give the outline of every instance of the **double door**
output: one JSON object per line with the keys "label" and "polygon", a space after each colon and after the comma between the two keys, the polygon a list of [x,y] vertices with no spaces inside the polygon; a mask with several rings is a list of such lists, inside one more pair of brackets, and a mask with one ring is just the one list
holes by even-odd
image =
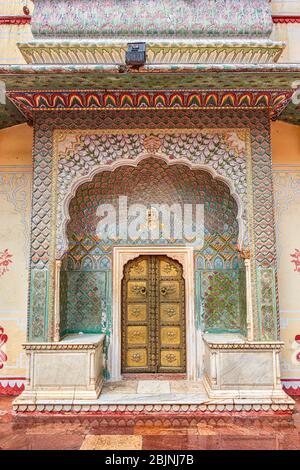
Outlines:
{"label": "double door", "polygon": [[122,373],[129,373],[184,373],[186,369],[185,309],[185,288],[182,270],[182,266],[176,261],[165,256],[142,256],[130,262],[125,266],[122,284]]}

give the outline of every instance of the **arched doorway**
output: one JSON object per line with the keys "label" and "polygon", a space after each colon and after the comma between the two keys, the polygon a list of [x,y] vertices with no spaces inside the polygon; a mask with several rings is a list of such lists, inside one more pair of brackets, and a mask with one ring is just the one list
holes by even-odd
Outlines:
{"label": "arched doorway", "polygon": [[[201,347],[203,331],[215,333],[245,332],[245,275],[238,248],[239,234],[239,207],[225,182],[215,179],[209,172],[202,169],[194,169],[181,163],[170,164],[158,158],[150,157],[144,159],[135,166],[121,166],[112,171],[99,171],[92,180],[84,183],[78,188],[69,206],[70,219],[67,226],[68,249],[63,259],[60,280],[60,323],[61,335],[83,332],[105,334],[105,377],[110,380],[120,380],[122,368],[121,360],[122,310],[121,282],[124,275],[124,267],[127,262],[140,256],[167,256],[178,261],[183,265],[186,292],[185,296],[186,318],[186,375],[191,380],[201,376],[203,368]],[[204,244],[191,246],[185,237],[164,236],[164,220],[157,224],[160,229],[156,239],[132,236],[129,230],[126,237],[112,233],[107,241],[102,239],[97,229],[100,218],[98,208],[104,204],[116,207],[117,221],[119,213],[119,197],[127,196],[128,207],[141,204],[148,209],[163,204],[171,208],[173,204],[180,205],[183,214],[185,204],[195,206],[201,204],[204,208]],[[155,218],[151,212],[150,224]]]}
{"label": "arched doorway", "polygon": [[186,373],[185,298],[185,284],[183,276],[183,269],[180,263],[166,256],[154,255],[148,255],[139,257],[127,263],[124,269],[124,276],[122,280],[122,323],[121,327],[122,347],[122,373]]}

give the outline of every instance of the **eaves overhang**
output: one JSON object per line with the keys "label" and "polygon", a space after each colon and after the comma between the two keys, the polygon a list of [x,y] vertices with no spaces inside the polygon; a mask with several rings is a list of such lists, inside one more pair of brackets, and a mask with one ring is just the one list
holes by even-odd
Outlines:
{"label": "eaves overhang", "polygon": [[[288,121],[298,123],[299,107],[294,100],[296,90],[300,83],[300,64],[294,64],[177,64],[150,64],[138,69],[129,68],[124,65],[98,64],[88,65],[31,65],[9,65],[0,67],[0,80],[5,83],[7,100],[14,105],[26,120],[31,120],[35,112],[62,110],[97,110],[185,108],[201,109],[208,108],[237,108],[264,108],[269,110],[271,119],[277,119],[288,115]],[[6,107],[2,107],[2,112],[4,116]]]}

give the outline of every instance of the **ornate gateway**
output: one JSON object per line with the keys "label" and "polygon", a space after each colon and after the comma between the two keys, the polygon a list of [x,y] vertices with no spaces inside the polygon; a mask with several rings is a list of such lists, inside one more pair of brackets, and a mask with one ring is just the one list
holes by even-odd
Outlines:
{"label": "ornate gateway", "polygon": [[122,372],[160,373],[169,372],[186,372],[185,309],[185,288],[181,264],[165,256],[142,256],[129,262],[125,267],[122,285]]}

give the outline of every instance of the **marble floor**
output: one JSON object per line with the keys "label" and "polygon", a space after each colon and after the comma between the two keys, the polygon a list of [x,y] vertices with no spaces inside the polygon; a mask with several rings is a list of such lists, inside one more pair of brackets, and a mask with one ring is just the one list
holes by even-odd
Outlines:
{"label": "marble floor", "polygon": [[[119,416],[103,418],[96,415],[92,416],[70,415],[31,415],[25,416],[12,414],[12,404],[13,398],[5,397],[0,398],[0,450],[53,450],[57,449],[68,450],[77,449],[88,450],[92,449],[101,450],[225,450],[251,449],[288,450],[300,450],[300,397],[296,399],[296,410],[293,416],[280,416],[256,417],[255,414],[238,416],[165,417],[160,415],[144,417],[140,416],[124,417]],[[177,385],[170,382],[161,386],[165,388],[167,394],[177,393]],[[144,384],[140,381],[135,389],[132,384],[130,393],[124,384],[125,394],[135,394],[139,386],[143,390]],[[115,384],[111,384],[105,389],[109,393],[116,393],[118,389]]]}
{"label": "marble floor", "polygon": [[209,399],[202,383],[203,382],[191,382],[183,380],[124,380],[120,382],[110,382],[104,384],[98,403],[104,404],[108,403],[113,404],[115,403],[120,404],[124,403],[129,404],[133,404],[140,403],[144,404],[153,403],[167,404],[176,403],[203,403]]}

